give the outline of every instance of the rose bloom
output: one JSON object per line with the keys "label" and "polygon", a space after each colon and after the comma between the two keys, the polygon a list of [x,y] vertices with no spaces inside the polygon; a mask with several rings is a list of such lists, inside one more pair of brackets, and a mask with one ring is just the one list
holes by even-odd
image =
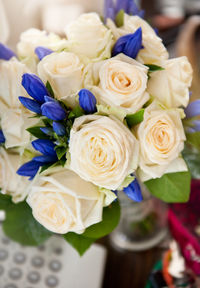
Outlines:
{"label": "rose bloom", "polygon": [[64,234],[70,232],[82,233],[86,228],[102,220],[102,216],[105,194],[99,191],[97,187],[91,183],[85,181],[72,171],[58,167],[58,169],[48,170],[47,175],[39,175],[29,187],[29,194],[27,200],[28,204],[31,206],[33,215],[37,221],[50,231],[57,233]]}
{"label": "rose bloom", "polygon": [[23,201],[27,195],[27,189],[26,189],[30,182],[24,177],[20,176],[16,173],[17,169],[21,166],[21,159],[19,155],[18,154],[14,154],[8,153],[5,149],[1,148],[0,149],[0,183],[1,193],[11,195],[12,197],[13,202],[17,203],[18,202]]}
{"label": "rose bloom", "polygon": [[75,94],[82,88],[83,74],[83,65],[80,61],[78,57],[74,53],[66,52],[62,52],[60,53],[53,53],[43,58],[38,65],[38,74],[45,84],[48,80],[54,90],[55,96],[58,100],[63,100],[68,105],[73,107],[75,104]]}
{"label": "rose bloom", "polygon": [[189,102],[189,87],[191,86],[192,78],[192,68],[186,56],[168,60],[163,63],[164,70],[151,73],[150,81],[149,79],[148,84],[148,92],[156,99],[163,104],[169,108],[174,108],[182,106],[186,107]]}
{"label": "rose bloom", "polygon": [[110,18],[109,20],[108,18],[107,25],[111,30],[114,36],[115,40],[115,42],[118,38],[127,34],[134,33],[140,26],[142,29],[142,43],[144,47],[144,48],[139,51],[137,58],[138,61],[144,64],[155,64],[159,65],[163,62],[161,61],[168,59],[168,53],[162,42],[162,38],[158,37],[153,28],[144,20],[141,17],[137,16],[130,16],[126,14],[124,16],[124,24],[121,28],[117,28]]}
{"label": "rose bloom", "polygon": [[83,116],[76,119],[71,130],[69,146],[69,150],[71,155],[71,161],[70,168],[77,173],[80,177],[97,185],[108,189],[115,190],[122,184],[125,178],[137,168],[138,162],[138,153],[139,149],[137,140],[128,128],[120,121],[114,118],[112,119],[105,116],[89,115],[87,116]]}
{"label": "rose bloom", "polygon": [[77,19],[71,23],[67,26],[65,31],[69,42],[69,48],[72,52],[77,54],[83,58],[86,62],[91,61],[99,61],[108,58],[110,58],[111,54],[112,38],[112,34],[110,30],[104,25],[100,19],[99,15],[95,13],[89,13],[87,14],[83,14]]}
{"label": "rose bloom", "polygon": [[36,119],[29,119],[29,117],[33,115],[26,109],[22,106],[18,98],[21,94],[22,95],[28,96],[25,90],[21,84],[22,75],[28,71],[25,65],[13,58],[9,61],[0,61],[0,117],[0,125],[6,139],[5,146],[6,148],[10,148],[18,146],[23,146],[29,143],[30,139],[30,134],[25,129],[33,125],[36,121]]}
{"label": "rose bloom", "polygon": [[[98,103],[102,104],[106,104],[112,107],[116,107],[125,112],[125,114],[134,113],[142,108],[142,107],[149,99],[149,94],[146,92],[148,76],[147,77],[148,68],[131,58],[123,54],[120,54],[115,57],[97,64],[89,65],[87,69],[91,69],[86,75],[85,85],[94,92],[95,96],[97,97]],[[92,79],[94,74],[96,78],[94,82]]]}
{"label": "rose bloom", "polygon": [[139,174],[142,181],[148,180],[152,178],[160,178],[163,174],[168,173],[184,171],[187,171],[187,167],[184,161],[181,157],[180,153],[184,148],[184,142],[186,139],[181,119],[181,114],[184,112],[180,109],[166,109],[162,107],[158,103],[154,102],[145,110],[144,116],[144,120],[138,126],[136,130],[137,137],[139,141],[140,147]]}

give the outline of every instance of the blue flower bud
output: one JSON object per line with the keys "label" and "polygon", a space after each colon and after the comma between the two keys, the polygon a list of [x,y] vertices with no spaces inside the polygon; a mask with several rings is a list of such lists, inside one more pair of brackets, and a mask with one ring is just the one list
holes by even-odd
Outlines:
{"label": "blue flower bud", "polygon": [[7,60],[9,60],[13,57],[17,57],[15,53],[9,48],[3,44],[1,42],[0,44],[0,59],[5,60],[9,61]]}
{"label": "blue flower bud", "polygon": [[47,156],[51,155],[52,156],[56,156],[55,148],[55,144],[52,141],[44,139],[38,139],[33,141],[32,140],[32,145],[34,149],[38,151]]}
{"label": "blue flower bud", "polygon": [[66,130],[63,124],[59,123],[54,121],[53,124],[53,129],[55,133],[59,136],[64,136],[66,134]]}
{"label": "blue flower bud", "polygon": [[114,22],[116,14],[115,12],[115,8],[113,0],[105,0],[104,3],[104,14],[105,22],[106,24],[106,20],[109,18],[113,20]]}
{"label": "blue flower bud", "polygon": [[186,117],[189,118],[190,118],[200,115],[200,100],[195,100],[197,101],[194,101],[190,103],[189,104],[186,108],[185,111]]}
{"label": "blue flower bud", "polygon": [[6,140],[2,130],[0,130],[0,144],[5,143],[5,139]]}
{"label": "blue flower bud", "polygon": [[42,111],[42,115],[45,116],[50,119],[56,121],[64,120],[65,119],[67,115],[65,111],[62,107],[58,102],[45,102],[41,107]]}
{"label": "blue flower bud", "polygon": [[136,178],[129,184],[129,186],[123,189],[124,193],[132,200],[137,202],[141,202],[143,199],[140,186]]}
{"label": "blue flower bud", "polygon": [[128,0],[117,0],[116,2],[116,6],[115,11],[116,9],[116,15],[120,10],[124,10],[124,12],[127,12],[128,6]]}
{"label": "blue flower bud", "polygon": [[45,103],[46,102],[58,102],[53,98],[48,96],[44,96]]}
{"label": "blue flower bud", "polygon": [[142,49],[142,31],[141,27],[137,29],[135,33],[131,34],[128,34],[119,38],[113,48],[112,52],[112,56],[115,56],[121,53],[122,53],[134,59],[136,58],[140,49]]}
{"label": "blue flower bud", "polygon": [[35,53],[39,59],[40,60],[41,60],[46,56],[54,52],[50,49],[45,47],[39,46],[36,48],[35,49]]}
{"label": "blue flower bud", "polygon": [[41,165],[41,163],[40,163],[32,160],[28,162],[23,165],[17,170],[17,174],[21,176],[30,177],[30,180],[32,180],[37,173]]}
{"label": "blue flower bud", "polygon": [[144,18],[145,11],[144,10],[140,10],[137,6],[134,0],[128,0],[127,9],[126,13],[130,15],[136,15],[142,18]]}
{"label": "blue flower bud", "polygon": [[52,128],[46,127],[41,127],[40,129],[43,133],[47,135],[52,136],[54,132]]}
{"label": "blue flower bud", "polygon": [[37,156],[32,159],[34,161],[41,163],[41,165],[47,164],[48,163],[52,163],[50,162],[54,163],[58,161],[58,158],[55,156],[47,155],[49,156],[45,155],[41,155],[43,156]]}
{"label": "blue flower bud", "polygon": [[47,89],[39,77],[34,74],[25,73],[22,78],[22,85],[30,96],[40,103],[44,103],[44,97],[45,95],[49,95],[50,96],[48,91]]}
{"label": "blue flower bud", "polygon": [[28,99],[30,98],[23,97],[19,96],[21,97],[18,97],[23,106],[24,106],[31,111],[37,114],[41,114],[41,107],[40,107],[41,105],[37,102],[34,100]]}
{"label": "blue flower bud", "polygon": [[86,89],[83,89],[79,91],[79,102],[80,106],[86,113],[91,114],[96,112],[97,111],[96,106],[97,101],[96,100],[95,95],[94,97],[93,93]]}

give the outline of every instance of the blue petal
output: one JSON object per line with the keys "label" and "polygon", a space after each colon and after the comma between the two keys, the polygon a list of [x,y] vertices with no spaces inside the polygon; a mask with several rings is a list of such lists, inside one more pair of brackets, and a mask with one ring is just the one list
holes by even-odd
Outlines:
{"label": "blue petal", "polygon": [[19,96],[21,97],[18,97],[23,106],[24,106],[31,111],[38,114],[41,114],[41,107],[40,107],[41,105],[37,102],[34,100],[28,99],[30,98],[23,97]]}
{"label": "blue petal", "polygon": [[189,104],[186,108],[185,111],[186,117],[189,118],[190,118],[200,115],[200,100],[195,100],[197,101],[194,101],[190,103]]}
{"label": "blue petal", "polygon": [[93,93],[86,89],[83,89],[79,91],[79,103],[81,108],[87,113],[92,114],[90,113],[95,113],[97,111],[96,106],[97,101],[96,100],[95,95],[94,97]]}
{"label": "blue petal", "polygon": [[42,111],[42,115],[45,116],[50,119],[56,121],[64,120],[66,117],[66,113],[65,111],[58,102],[45,102],[41,107]]}
{"label": "blue petal", "polygon": [[32,140],[32,145],[34,148],[36,150],[47,156],[56,156],[55,147],[55,145],[52,141],[43,139],[38,139],[33,141]]}
{"label": "blue petal", "polygon": [[112,56],[115,56],[121,53],[122,53],[134,59],[137,57],[139,51],[142,47],[142,30],[140,26],[133,34],[128,34],[119,38],[113,48],[112,52]]}
{"label": "blue petal", "polygon": [[141,202],[143,199],[140,186],[136,178],[135,177],[134,181],[131,182],[128,187],[124,188],[123,190],[126,195],[131,199],[137,202]]}
{"label": "blue petal", "polygon": [[46,56],[54,52],[52,50],[45,47],[39,46],[36,48],[35,49],[35,53],[39,59],[40,60],[41,60]]}
{"label": "blue petal", "polygon": [[47,135],[52,136],[54,132],[52,128],[46,127],[41,127],[40,129],[43,133]]}
{"label": "blue petal", "polygon": [[63,124],[59,123],[54,121],[53,124],[53,129],[55,133],[59,136],[64,136],[66,134],[66,130]]}
{"label": "blue petal", "polygon": [[45,103],[46,102],[57,102],[55,99],[49,96],[44,96]]}
{"label": "blue petal", "polygon": [[106,20],[109,18],[113,20],[114,22],[116,14],[115,11],[115,7],[113,1],[114,0],[105,0],[104,3],[104,16],[105,22],[106,24]]}
{"label": "blue petal", "polygon": [[117,0],[116,3],[116,15],[120,10],[124,10],[125,13],[129,12],[128,11],[128,0]]}
{"label": "blue petal", "polygon": [[136,4],[134,0],[128,0],[128,5],[126,13],[130,15],[136,15],[142,18],[144,18],[145,11],[144,10],[140,10]]}
{"label": "blue petal", "polygon": [[9,61],[7,60],[9,60],[13,57],[17,57],[15,53],[9,48],[3,44],[1,42],[0,44],[0,59],[5,60]]}
{"label": "blue petal", "polygon": [[46,155],[42,156],[37,156],[32,159],[33,160],[42,164],[43,165],[47,163],[52,163],[50,162],[54,163],[58,161],[58,158],[55,156],[49,156]]}
{"label": "blue petal", "polygon": [[194,127],[193,127],[196,132],[200,131],[200,120],[194,120],[193,123]]}
{"label": "blue petal", "polygon": [[0,144],[5,143],[5,139],[6,140],[2,130],[0,130]]}
{"label": "blue petal", "polygon": [[40,103],[44,103],[44,97],[45,95],[49,95],[50,96],[48,91],[47,89],[39,77],[34,74],[25,73],[22,78],[22,85],[30,96]]}
{"label": "blue petal", "polygon": [[28,162],[23,165],[17,170],[17,174],[21,176],[31,177],[32,180],[37,173],[41,165],[41,163],[40,163],[32,160]]}

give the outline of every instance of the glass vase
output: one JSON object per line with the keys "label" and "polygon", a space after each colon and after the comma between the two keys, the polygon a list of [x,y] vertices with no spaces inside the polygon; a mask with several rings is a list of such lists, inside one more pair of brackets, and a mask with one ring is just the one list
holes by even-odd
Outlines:
{"label": "glass vase", "polygon": [[167,205],[161,201],[151,196],[150,195],[144,186],[142,190],[143,194],[144,200],[138,203],[131,200],[127,196],[124,192],[120,191],[118,193],[118,198],[120,202],[121,210],[121,217],[120,222],[118,226],[110,235],[111,244],[116,248],[121,249],[136,251],[140,251],[149,249],[159,244],[162,240],[166,238],[168,232],[167,225]]}

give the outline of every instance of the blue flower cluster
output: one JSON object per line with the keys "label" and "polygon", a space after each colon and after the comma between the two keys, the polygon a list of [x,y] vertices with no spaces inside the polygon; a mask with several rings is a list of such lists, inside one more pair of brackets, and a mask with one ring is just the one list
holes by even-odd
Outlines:
{"label": "blue flower cluster", "polygon": [[4,60],[8,61],[13,57],[17,57],[15,53],[9,48],[5,45],[1,43],[0,44],[0,60]]}

